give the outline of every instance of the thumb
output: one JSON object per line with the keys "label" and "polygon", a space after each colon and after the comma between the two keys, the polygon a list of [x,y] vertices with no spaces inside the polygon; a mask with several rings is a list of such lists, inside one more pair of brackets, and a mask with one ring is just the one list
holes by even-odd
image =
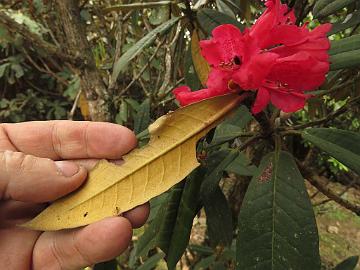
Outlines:
{"label": "thumb", "polygon": [[55,161],[44,158],[40,158],[30,155],[26,155],[20,152],[4,151],[0,153],[0,200],[5,200],[12,199],[25,202],[34,202],[38,203],[51,201],[59,198],[77,189],[83,182],[86,178],[87,172],[84,168],[70,161]]}

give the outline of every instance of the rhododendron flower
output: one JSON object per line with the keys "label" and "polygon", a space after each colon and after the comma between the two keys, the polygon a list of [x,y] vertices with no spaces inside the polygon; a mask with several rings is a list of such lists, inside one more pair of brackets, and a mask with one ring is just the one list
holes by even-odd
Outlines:
{"label": "rhododendron flower", "polygon": [[306,91],[312,90],[323,84],[326,74],[329,70],[328,51],[331,46],[326,34],[331,28],[331,24],[321,25],[311,31],[307,30],[307,25],[300,27],[295,25],[295,15],[285,4],[281,4],[280,0],[268,0],[266,3],[267,9],[250,29],[246,29],[243,33],[235,26],[228,24],[219,26],[213,30],[211,39],[200,41],[201,53],[210,65],[211,69],[207,82],[207,89],[191,92],[191,88],[184,86],[177,88],[173,92],[179,102],[183,106],[200,100],[231,92],[244,91],[257,91],[256,99],[252,109],[253,114],[263,110],[270,102],[275,106],[285,112],[294,112],[304,107],[306,100],[309,96]]}

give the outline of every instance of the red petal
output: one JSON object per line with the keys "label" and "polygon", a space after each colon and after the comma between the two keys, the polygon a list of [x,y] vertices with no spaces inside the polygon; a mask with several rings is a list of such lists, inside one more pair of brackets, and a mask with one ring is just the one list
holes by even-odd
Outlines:
{"label": "red petal", "polygon": [[243,48],[242,33],[238,28],[233,25],[229,24],[225,24],[217,27],[212,31],[213,38],[209,40],[205,40],[200,42],[201,52],[204,57],[209,63],[211,65],[217,67],[223,63],[231,63],[235,56],[241,56],[243,53]]}
{"label": "red petal", "polygon": [[257,93],[256,99],[254,104],[252,108],[252,113],[255,114],[256,114],[262,111],[267,106],[270,101],[270,95],[269,90],[263,87],[260,87]]}
{"label": "red petal", "polygon": [[263,54],[258,54],[254,56],[250,59],[250,62],[240,68],[233,76],[233,80],[238,84],[239,84],[242,89],[247,90],[253,90],[258,88],[262,85],[264,80],[268,75],[270,73],[271,69],[276,62],[278,55],[273,53],[261,53]]}
{"label": "red petal", "polygon": [[208,89],[204,89],[192,92],[190,88],[186,86],[181,86],[172,91],[174,92],[173,93],[179,102],[181,106],[185,106],[194,103],[217,95],[218,94]]}
{"label": "red petal", "polygon": [[207,87],[213,91],[214,92],[219,94],[220,95],[229,92],[228,85],[229,81],[231,78],[232,72],[230,71],[213,68],[210,72],[208,78],[207,83]]}
{"label": "red petal", "polygon": [[325,80],[325,76],[329,69],[329,63],[327,62],[319,61],[306,52],[300,52],[293,55],[286,57],[277,59],[276,63],[273,67],[270,73],[267,78],[268,80],[285,84],[289,85],[289,88],[295,89],[301,91],[312,90],[320,86]]}
{"label": "red petal", "polygon": [[287,89],[283,89],[275,90],[271,89],[270,93],[271,99],[271,103],[276,107],[287,113],[291,112],[295,112],[301,109],[305,106],[305,102],[308,97],[309,96],[300,93],[287,91]]}

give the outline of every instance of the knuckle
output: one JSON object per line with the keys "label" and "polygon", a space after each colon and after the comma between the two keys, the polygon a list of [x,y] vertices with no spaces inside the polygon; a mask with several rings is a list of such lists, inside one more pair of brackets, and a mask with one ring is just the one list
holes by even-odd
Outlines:
{"label": "knuckle", "polygon": [[4,155],[3,159],[7,172],[12,174],[12,173],[16,172],[17,174],[21,174],[30,170],[34,167],[36,163],[36,159],[35,157],[31,155],[27,155],[21,152],[5,151],[4,150]]}

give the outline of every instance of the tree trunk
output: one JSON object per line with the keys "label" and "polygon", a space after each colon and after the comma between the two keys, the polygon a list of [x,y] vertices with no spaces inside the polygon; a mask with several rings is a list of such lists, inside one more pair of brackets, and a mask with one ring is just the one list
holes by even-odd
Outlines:
{"label": "tree trunk", "polygon": [[73,67],[81,79],[81,88],[87,99],[89,106],[90,116],[93,121],[111,121],[111,115],[109,109],[109,95],[108,90],[101,77],[96,67],[95,63],[89,43],[87,39],[86,31],[84,23],[81,20],[78,0],[56,0],[56,4],[57,18],[59,26],[63,32],[64,38],[63,50],[70,55],[74,55],[83,61],[80,63]]}

